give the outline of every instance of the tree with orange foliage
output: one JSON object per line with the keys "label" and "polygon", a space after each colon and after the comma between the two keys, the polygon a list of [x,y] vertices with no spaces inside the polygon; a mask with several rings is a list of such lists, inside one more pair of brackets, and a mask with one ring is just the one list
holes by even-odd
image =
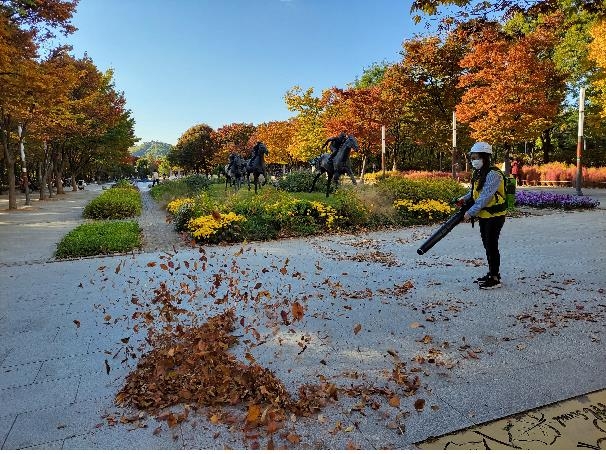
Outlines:
{"label": "tree with orange foliage", "polygon": [[408,40],[403,43],[402,61],[388,68],[380,84],[383,122],[387,130],[387,151],[395,169],[396,160],[413,162],[412,151],[418,151],[419,156],[416,160],[418,164],[421,156],[443,155],[451,153],[451,135],[452,113],[460,99],[463,90],[457,86],[462,70],[458,63],[467,50],[467,37],[459,29],[450,34],[443,40],[437,37],[419,38]]}
{"label": "tree with orange foliage", "polygon": [[[37,44],[54,36],[56,29],[67,35],[76,30],[70,23],[77,1],[54,0],[50,1],[5,0],[0,3],[0,138],[3,148],[5,164],[8,170],[9,184],[9,209],[17,209],[15,186],[14,164],[19,140],[23,140],[27,129],[27,123],[34,117],[37,105],[36,93],[44,84],[41,70],[37,61]],[[24,128],[21,138],[16,137],[16,129],[19,124]]]}
{"label": "tree with orange foliage", "polygon": [[472,49],[461,61],[461,66],[469,71],[461,77],[460,86],[466,90],[456,110],[457,117],[460,121],[468,124],[474,139],[505,146],[506,172],[509,172],[508,152],[515,143],[534,139],[554,121],[564,96],[564,76],[557,71],[553,62],[548,56],[556,40],[555,32],[558,17],[552,16],[532,32],[518,39],[511,38],[501,32],[496,24],[486,27],[473,45]]}
{"label": "tree with orange foliage", "polygon": [[218,128],[213,137],[217,147],[217,152],[214,156],[212,161],[214,165],[219,165],[227,163],[229,158],[230,153],[234,152],[244,156],[250,139],[256,131],[256,127],[252,124],[242,123],[232,123]]}
{"label": "tree with orange foliage", "polygon": [[298,162],[305,160],[303,156],[299,153],[299,149],[294,147],[293,139],[296,128],[296,120],[292,119],[290,120],[269,122],[258,125],[256,133],[251,138],[249,142],[249,149],[258,141],[264,142],[270,152],[266,159],[268,163],[284,164],[293,165]]}
{"label": "tree with orange foliage", "polygon": [[381,152],[381,127],[382,123],[380,90],[376,85],[366,88],[356,88],[344,89],[333,88],[330,104],[323,117],[324,129],[331,135],[336,135],[341,131],[346,131],[357,139],[362,157],[362,177],[365,170],[366,161],[368,157]]}

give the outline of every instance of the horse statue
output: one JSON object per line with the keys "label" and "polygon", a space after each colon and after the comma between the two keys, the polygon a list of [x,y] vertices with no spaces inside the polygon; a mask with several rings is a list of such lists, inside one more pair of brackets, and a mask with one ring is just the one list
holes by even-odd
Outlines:
{"label": "horse statue", "polygon": [[326,197],[329,197],[331,181],[334,180],[335,186],[338,186],[340,177],[345,173],[349,175],[354,185],[357,185],[349,160],[351,148],[358,152],[359,146],[354,136],[348,135],[345,141],[339,149],[332,162],[329,161],[330,153],[325,153],[313,159],[310,163],[317,171],[310,190],[311,193],[315,189],[315,185],[319,177],[326,172],[328,176],[326,190]]}
{"label": "horse statue", "polygon": [[259,176],[263,175],[264,179],[263,184],[264,186],[268,180],[265,163],[264,156],[269,154],[267,147],[261,142],[257,142],[253,148],[251,157],[248,161],[246,168],[246,174],[249,190],[251,189],[250,178],[250,174],[253,173],[255,193],[256,195],[259,184]]}
{"label": "horse statue", "polygon": [[229,157],[229,161],[225,168],[226,182],[225,191],[230,184],[234,186],[236,190],[239,190],[243,182],[244,177],[246,173],[246,165],[245,161],[242,157],[237,154],[231,154]]}

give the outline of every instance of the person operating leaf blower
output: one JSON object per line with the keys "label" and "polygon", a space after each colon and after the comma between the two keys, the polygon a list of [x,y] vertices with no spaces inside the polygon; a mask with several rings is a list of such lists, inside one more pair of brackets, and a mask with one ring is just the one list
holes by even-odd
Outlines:
{"label": "person operating leaf blower", "polygon": [[491,165],[492,146],[485,142],[476,142],[469,151],[473,172],[470,191],[459,199],[457,204],[461,206],[472,197],[475,202],[466,212],[464,216],[464,221],[468,221],[474,218],[478,218],[482,242],[485,249],[489,269],[487,274],[475,280],[480,289],[492,289],[501,287],[499,239],[501,230],[505,221],[507,206],[505,191],[505,178],[501,170]]}

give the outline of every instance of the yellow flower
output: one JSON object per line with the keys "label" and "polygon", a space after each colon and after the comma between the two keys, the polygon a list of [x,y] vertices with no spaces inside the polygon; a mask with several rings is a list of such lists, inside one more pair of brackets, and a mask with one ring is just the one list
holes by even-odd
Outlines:
{"label": "yellow flower", "polygon": [[233,223],[237,223],[246,220],[244,216],[230,212],[226,214],[215,213],[190,220],[187,225],[188,230],[190,231],[195,239],[208,239],[230,227]]}
{"label": "yellow flower", "polygon": [[195,201],[191,198],[179,198],[170,202],[167,206],[167,211],[174,215],[179,209],[179,208],[185,204],[193,204],[194,202]]}
{"label": "yellow flower", "polygon": [[440,216],[450,214],[454,209],[448,204],[439,200],[425,199],[415,203],[406,199],[394,201],[394,207],[404,212],[407,212],[420,217],[425,217],[430,220],[434,219],[435,214]]}

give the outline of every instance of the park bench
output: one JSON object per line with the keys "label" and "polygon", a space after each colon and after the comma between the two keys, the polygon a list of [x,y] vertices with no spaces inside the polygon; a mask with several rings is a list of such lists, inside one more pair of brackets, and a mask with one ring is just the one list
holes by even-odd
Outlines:
{"label": "park bench", "polygon": [[554,186],[563,187],[572,185],[572,180],[522,180],[523,185],[538,186]]}

